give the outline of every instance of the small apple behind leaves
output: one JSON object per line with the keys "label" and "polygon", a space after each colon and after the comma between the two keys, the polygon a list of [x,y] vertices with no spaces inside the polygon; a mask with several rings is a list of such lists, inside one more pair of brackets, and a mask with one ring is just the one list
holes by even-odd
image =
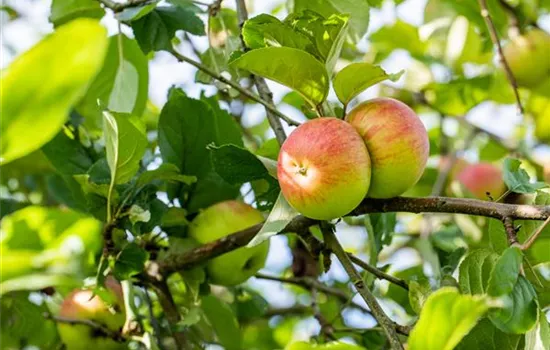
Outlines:
{"label": "small apple behind leaves", "polygon": [[412,109],[405,104],[397,100],[389,98],[377,98],[362,103],[357,106],[346,116],[346,120],[353,125],[362,137],[370,155],[372,170],[370,187],[367,196],[373,198],[391,198],[401,195],[417,183],[424,171],[429,155],[429,139],[424,125]]}
{"label": "small apple behind leaves", "polygon": [[513,39],[503,50],[504,56],[519,86],[530,88],[534,88],[550,77],[550,35],[544,31],[539,29],[534,29]]}
{"label": "small apple behind leaves", "polygon": [[506,186],[502,177],[502,171],[495,165],[488,163],[479,163],[466,166],[456,177],[456,181],[465,189],[467,193],[479,199],[488,200],[490,199],[495,200],[499,199],[506,191]]}
{"label": "small apple behind leaves", "polygon": [[[125,313],[122,288],[119,282],[115,280],[112,276],[108,276],[105,281],[106,289],[104,293],[94,295],[92,290],[77,289],[71,292],[64,300],[60,308],[59,316],[66,319],[79,320],[89,320],[110,331],[117,332],[121,330],[125,321]],[[65,345],[67,350],[102,349],[112,350],[119,349],[127,349],[126,344],[117,341],[104,334],[99,330],[83,324],[71,324],[59,322],[58,329],[62,341]]]}
{"label": "small apple behind leaves", "polygon": [[[190,224],[188,233],[190,237],[203,244],[216,240],[238,231],[251,227],[264,221],[262,213],[247,204],[234,200],[229,200],[212,205],[200,213]],[[264,266],[269,249],[269,240],[253,247],[242,247],[212,259],[208,261],[207,266],[209,281],[213,284],[229,286],[237,285],[246,281]]]}
{"label": "small apple behind leaves", "polygon": [[366,195],[369,187],[371,172],[370,158],[366,147],[361,137],[351,125],[339,119],[326,117],[310,120],[293,131],[282,146],[279,154],[277,174],[280,186],[284,197],[292,207],[307,217],[320,220],[330,220],[346,215],[359,205]]}

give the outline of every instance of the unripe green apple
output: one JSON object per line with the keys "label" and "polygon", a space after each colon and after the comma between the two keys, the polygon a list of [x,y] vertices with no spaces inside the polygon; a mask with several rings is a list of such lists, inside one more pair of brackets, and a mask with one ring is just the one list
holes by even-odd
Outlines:
{"label": "unripe green apple", "polygon": [[336,118],[318,118],[306,122],[293,131],[282,146],[279,154],[277,174],[282,192],[289,204],[306,217],[322,220],[328,220],[344,216],[354,209],[365,197],[369,188],[371,167],[369,155],[364,143],[357,131],[348,123]]}
{"label": "unripe green apple", "polygon": [[[203,244],[219,239],[233,233],[261,223],[264,219],[260,212],[247,204],[234,200],[230,200],[215,204],[201,212],[191,223],[189,227],[189,236]],[[242,283],[251,277],[264,266],[269,249],[269,240],[253,247],[242,247],[207,261],[207,270],[211,284],[231,286]]]}
{"label": "unripe green apple", "polygon": [[376,98],[357,105],[346,117],[346,120],[352,124],[363,138],[371,158],[372,168],[371,182],[367,197],[378,198],[388,198],[399,196],[417,183],[424,171],[429,154],[429,142],[426,130],[421,121],[412,109],[405,104],[397,100],[389,98]]}
{"label": "unripe green apple", "polygon": [[519,86],[529,88],[533,88],[537,86],[550,76],[550,35],[544,31],[539,29],[534,29],[512,40],[503,50],[504,56]]}
{"label": "unripe green apple", "polygon": [[466,166],[457,176],[456,179],[464,188],[468,193],[480,199],[487,199],[491,198],[495,200],[504,194],[506,190],[506,186],[502,178],[502,173],[500,169],[494,165],[489,163],[479,163]]}
{"label": "unripe green apple", "polygon": [[292,343],[285,347],[285,350],[365,350],[365,348],[357,345],[351,344],[335,341],[323,344],[314,344],[302,341]]}
{"label": "unripe green apple", "polygon": [[[64,300],[61,306],[59,316],[67,319],[80,320],[88,320],[100,325],[112,331],[119,331],[123,327],[125,320],[125,314],[122,288],[118,282],[109,275],[105,282],[109,296],[109,302],[104,301],[99,295],[94,295],[93,290],[84,290],[80,289],[72,291]],[[68,350],[101,349],[113,350],[118,349],[125,349],[127,345],[116,341],[97,330],[87,325],[79,324],[71,324],[58,322],[58,330],[62,341]]]}

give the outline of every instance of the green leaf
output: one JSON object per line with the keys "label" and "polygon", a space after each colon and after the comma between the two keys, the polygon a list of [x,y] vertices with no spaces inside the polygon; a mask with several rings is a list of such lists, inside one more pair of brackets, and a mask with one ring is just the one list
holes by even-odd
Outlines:
{"label": "green leaf", "polygon": [[142,272],[144,268],[146,262],[149,258],[149,253],[135,243],[130,243],[120,252],[116,259],[113,272],[116,279],[119,280],[126,280],[133,276]]}
{"label": "green leaf", "polygon": [[489,308],[485,299],[477,296],[461,295],[456,289],[447,287],[439,290],[430,295],[423,308],[418,321],[411,333],[409,338],[408,345],[408,350],[452,350],[460,341],[476,324],[479,318],[484,315]]}
{"label": "green leaf", "polygon": [[226,146],[216,147],[214,146],[210,147],[212,163],[215,171],[227,182],[234,185],[242,184],[251,181],[265,178],[270,176],[267,169],[258,158],[248,151],[233,145],[224,145]]}
{"label": "green leaf", "polygon": [[493,296],[499,296],[511,293],[517,281],[523,261],[523,252],[517,247],[508,247],[503,253],[496,262],[490,277],[487,289],[487,294]]}
{"label": "green leaf", "polygon": [[374,49],[382,54],[383,57],[387,56],[396,49],[403,49],[409,52],[414,57],[420,59],[424,57],[427,50],[427,44],[419,38],[420,36],[417,28],[412,25],[398,19],[393,25],[382,27],[370,35],[369,39]]}
{"label": "green leaf", "polygon": [[546,314],[542,311],[540,311],[538,321],[535,327],[525,335],[526,341],[525,350],[550,349],[550,326]]}
{"label": "green leaf", "polygon": [[99,2],[92,0],[53,0],[51,6],[51,12],[48,20],[56,27],[64,24],[76,18],[84,18],[82,17],[98,19],[102,18],[105,14],[105,12],[102,8]]}
{"label": "green leaf", "polygon": [[322,103],[327,97],[329,85],[327,73],[323,64],[307,52],[292,48],[284,47],[269,47],[253,50],[240,56],[231,63],[233,66],[249,71],[254,74],[270,79],[293,89],[300,93],[312,106],[316,106]]}
{"label": "green leaf", "polygon": [[378,83],[388,79],[392,81],[396,81],[400,78],[404,71],[393,74],[387,74],[381,67],[366,63],[352,63],[337,73],[333,80],[333,86],[339,101],[346,105],[357,95],[368,88]]}
{"label": "green leaf", "polygon": [[413,280],[409,281],[409,302],[412,308],[417,314],[421,313],[422,308],[432,291],[428,278],[422,278],[417,281]]}
{"label": "green leaf", "polygon": [[529,281],[524,277],[520,275],[511,294],[499,297],[503,303],[503,307],[490,313],[489,318],[495,326],[504,332],[509,333],[521,334],[526,332],[532,328],[536,323],[538,310],[535,290]]}
{"label": "green leaf", "polygon": [[497,161],[506,156],[509,152],[507,148],[506,148],[500,143],[493,139],[488,139],[487,143],[481,148],[479,153],[480,161],[491,162]]}
{"label": "green leaf", "polygon": [[314,56],[319,58],[325,64],[328,75],[332,76],[334,67],[340,55],[348,30],[349,15],[335,14],[331,15],[326,18],[310,10],[299,13],[295,13],[288,16],[284,22],[287,23],[298,32],[308,36],[311,42],[315,43],[316,52],[311,52]]}
{"label": "green leaf", "polygon": [[311,10],[316,12],[327,18],[334,14],[342,14],[349,15],[349,25],[350,29],[349,33],[353,42],[357,42],[364,36],[367,31],[369,22],[369,12],[370,8],[368,0],[294,0],[294,12],[298,13],[305,10]]}
{"label": "green leaf", "polygon": [[539,306],[544,309],[550,305],[550,263],[543,263],[533,266],[528,265],[528,266],[525,270],[525,275],[527,279],[531,282],[535,289],[537,293]]}
{"label": "green leaf", "polygon": [[152,170],[148,170],[139,175],[136,185],[137,187],[143,186],[156,180],[180,182],[187,185],[191,185],[197,181],[197,179],[195,176],[183,175],[180,171],[176,165],[168,163],[163,163],[156,169]]}
{"label": "green leaf", "polygon": [[87,265],[89,254],[94,254],[99,251],[101,243],[101,222],[83,214],[65,209],[29,206],[4,217],[0,224],[0,253],[2,257],[2,264],[0,264],[0,271],[2,275],[2,282],[8,282],[10,279],[36,273],[52,271],[52,275],[80,274]]}
{"label": "green leaf", "polygon": [[490,219],[487,226],[487,230],[489,238],[490,243],[492,250],[501,255],[508,247],[508,243],[505,230],[502,221],[495,219]]}
{"label": "green leaf", "polygon": [[[128,113],[138,116],[142,115],[145,109],[148,96],[149,75],[148,70],[148,60],[140,49],[136,41],[121,34],[109,38],[109,45],[104,63],[99,73],[88,89],[85,95],[76,108],[81,115],[85,117],[85,125],[91,130],[100,130],[102,125],[102,115],[103,107],[115,112]],[[99,100],[101,105],[97,105]]]}
{"label": "green leaf", "polygon": [[131,116],[104,111],[104,127],[106,150],[107,160],[111,173],[111,182],[115,184],[121,184],[130,181],[139,169],[141,159],[144,153],[148,143],[144,132],[138,129],[130,120]]}
{"label": "green leaf", "polygon": [[289,205],[284,196],[280,193],[275,204],[268,217],[261,229],[252,240],[248,243],[247,247],[253,247],[260,244],[279,232],[289,224],[299,213]]}
{"label": "green leaf", "polygon": [[93,163],[92,159],[82,144],[78,141],[74,139],[74,134],[69,135],[69,131],[63,130],[42,147],[42,151],[58,172],[64,175],[68,175],[85,174],[89,170]]}
{"label": "green leaf", "polygon": [[138,20],[132,22],[132,27],[137,41],[143,52],[146,54],[152,51],[168,50],[172,50],[172,40],[179,29],[195,35],[205,35],[204,25],[200,18],[191,10],[177,6],[160,6]]}
{"label": "green leaf", "polygon": [[289,24],[282,22],[275,17],[267,14],[261,14],[246,21],[243,27],[242,32],[243,39],[247,47],[251,49],[255,49],[269,47],[287,47],[299,49],[307,52],[319,58],[321,57],[313,43],[307,35],[293,29]]}
{"label": "green leaf", "polygon": [[[535,135],[540,141],[545,142],[550,142],[550,95],[546,96],[541,95],[533,93],[530,97],[526,106],[526,111],[534,117],[535,123]],[[548,79],[548,83],[544,85],[546,86],[546,92],[548,89],[547,85],[550,86],[550,79]]]}
{"label": "green leaf", "polygon": [[149,13],[155,9],[159,1],[159,0],[154,1],[145,3],[144,5],[126,8],[119,12],[115,13],[115,17],[118,21],[125,22],[135,21],[141,18]]}
{"label": "green leaf", "polygon": [[50,140],[59,132],[67,119],[71,108],[81,98],[90,82],[98,71],[103,61],[107,45],[106,30],[95,21],[87,19],[78,19],[58,28],[54,33],[48,36],[31,49],[19,57],[3,72],[0,83],[2,87],[0,93],[2,122],[0,126],[0,164],[4,164],[28,154],[37,149]]}
{"label": "green leaf", "polygon": [[521,161],[517,159],[512,158],[508,158],[504,160],[503,167],[503,179],[510,191],[518,193],[533,193],[540,189],[548,187],[548,184],[541,182],[537,182],[531,183],[530,178],[526,171],[520,167],[521,165]]}
{"label": "green leaf", "polygon": [[182,90],[174,89],[170,92],[168,101],[163,108],[159,120],[159,147],[163,160],[177,166],[183,174],[197,176],[197,183],[190,189],[183,188],[180,197],[185,198],[186,208],[191,213],[223,200],[235,198],[238,194],[239,188],[224,181],[213,169],[207,146],[213,144],[218,145],[233,144],[242,147],[241,133],[237,124],[227,112],[220,109],[217,100],[212,98],[200,100],[192,99],[186,96]]}
{"label": "green leaf", "polygon": [[456,350],[473,350],[477,349],[482,350],[518,350],[523,349],[521,340],[521,336],[502,332],[491,323],[487,318],[483,318],[462,340],[456,348]]}
{"label": "green leaf", "polygon": [[487,290],[490,278],[493,270],[499,258],[497,254],[485,249],[478,249],[469,252],[459,266],[459,283],[461,291],[466,294],[485,294]]}
{"label": "green leaf", "polygon": [[46,274],[42,272],[38,273],[26,274],[21,276],[4,280],[0,284],[0,296],[13,292],[26,290],[35,291],[49,287],[74,288],[79,286],[79,281],[72,277],[60,274]]}
{"label": "green leaf", "polygon": [[241,334],[237,320],[234,313],[228,305],[212,295],[209,295],[201,299],[201,307],[205,314],[218,339],[219,343],[227,350],[238,350],[242,349],[241,344]]}
{"label": "green leaf", "polygon": [[[550,249],[550,226],[546,226],[536,240],[529,249],[524,252],[529,262],[534,265],[545,262],[550,262],[550,257],[548,253]],[[518,220],[516,223],[521,226],[518,232],[518,242],[523,243],[539,228],[542,223],[541,221],[527,220]],[[550,205],[550,196],[547,192],[538,191],[533,204],[547,206],[545,205]]]}

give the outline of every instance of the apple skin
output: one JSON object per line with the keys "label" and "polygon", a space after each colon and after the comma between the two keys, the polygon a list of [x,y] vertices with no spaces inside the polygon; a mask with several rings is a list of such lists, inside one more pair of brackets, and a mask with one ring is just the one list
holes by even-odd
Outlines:
{"label": "apple skin", "polygon": [[359,205],[366,195],[369,187],[371,167],[369,154],[361,137],[351,125],[342,120],[330,117],[311,120],[303,124],[293,131],[282,146],[279,154],[277,173],[280,186],[284,197],[292,207],[307,217],[320,220],[329,220],[346,215]]}
{"label": "apple skin", "polygon": [[[229,200],[212,205],[197,215],[189,227],[188,235],[200,243],[205,244],[241,230],[251,227],[264,221],[263,214],[245,203],[234,200]],[[264,266],[269,250],[269,240],[253,247],[243,247],[209,260],[207,264],[207,270],[210,282],[213,284],[229,286],[237,285],[247,280]]]}
{"label": "apple skin", "polygon": [[[64,300],[60,309],[59,316],[69,319],[84,320],[89,320],[99,324],[108,329],[114,331],[118,331],[123,327],[125,320],[123,294],[121,286],[112,276],[108,276],[105,281],[105,284],[112,297],[113,304],[111,308],[99,295],[94,295],[93,290],[86,290],[78,289],[71,292]],[[112,350],[121,349],[126,349],[127,345],[100,334],[97,331],[86,325],[76,324],[58,323],[58,330],[62,341],[65,345],[67,350],[102,349]],[[112,309],[117,311],[113,313]]]}
{"label": "apple skin", "polygon": [[495,200],[502,196],[506,191],[506,186],[502,178],[502,173],[500,169],[494,165],[489,163],[479,163],[467,166],[457,175],[456,180],[466,189],[468,193],[479,199],[489,199],[488,194]]}
{"label": "apple skin", "polygon": [[292,343],[285,347],[285,350],[365,350],[365,348],[357,345],[340,342],[335,341],[324,344],[314,344],[302,341]]}
{"label": "apple skin", "polygon": [[538,29],[534,29],[514,39],[507,45],[503,49],[504,56],[519,86],[529,88],[533,88],[541,84],[546,78],[550,77],[550,61],[549,57],[550,47],[550,35],[542,30]]}
{"label": "apple skin", "polygon": [[346,120],[356,128],[366,144],[371,159],[372,167],[371,183],[367,196],[373,198],[390,198],[399,196],[417,183],[424,171],[429,155],[429,139],[424,125],[412,109],[405,104],[397,100],[389,98],[377,98],[362,103],[357,106],[346,116]]}

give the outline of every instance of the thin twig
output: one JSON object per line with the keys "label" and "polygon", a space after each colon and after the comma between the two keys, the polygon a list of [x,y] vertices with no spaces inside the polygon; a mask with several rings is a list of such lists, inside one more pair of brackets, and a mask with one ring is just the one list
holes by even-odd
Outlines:
{"label": "thin twig", "polygon": [[[275,134],[280,145],[282,145],[286,139],[286,134],[280,121],[276,116],[280,116],[265,105],[266,109],[266,113],[268,121]],[[273,95],[263,78],[255,75],[251,75],[260,96],[264,100],[271,106],[273,106]],[[245,2],[244,0],[236,0],[237,16],[238,14],[239,25],[241,29],[241,33],[240,37],[243,48],[246,50],[246,45],[242,33],[242,28],[248,17],[248,13]]]}
{"label": "thin twig", "polygon": [[172,49],[169,51],[177,60],[188,63],[207,74],[213,78],[217,80],[230,86],[245,96],[256,102],[261,104],[267,109],[271,112],[276,115],[288,124],[292,126],[297,126],[301,124],[277,110],[275,106],[271,103],[258,96],[249,90],[242,87],[238,84],[218,74],[200,63],[195,61],[188,57],[181,54],[174,49]]}
{"label": "thin twig", "polygon": [[401,287],[406,290],[410,290],[408,284],[403,280],[388,274],[387,274],[380,270],[372,266],[351,253],[348,253],[350,260],[355,264],[359,266],[366,271],[381,279],[387,280],[387,281]]}
{"label": "thin twig", "polygon": [[522,251],[523,250],[527,250],[534,244],[536,240],[548,225],[550,222],[550,217],[548,217],[537,229],[521,246]]}
{"label": "thin twig", "polygon": [[118,342],[125,342],[127,339],[119,332],[111,330],[100,324],[95,322],[88,319],[76,319],[59,316],[53,315],[49,313],[44,313],[44,318],[52,320],[58,323],[63,323],[71,325],[85,325],[90,327],[104,336],[112,339]]}
{"label": "thin twig", "polygon": [[327,338],[333,340],[337,340],[333,333],[333,328],[332,324],[328,321],[322,313],[318,303],[318,294],[316,288],[311,288],[311,307],[313,311],[314,318],[319,322],[320,328],[321,333]]}
{"label": "thin twig", "polygon": [[502,221],[504,226],[508,241],[510,245],[513,245],[518,243],[517,238],[517,232],[515,227],[514,226],[514,222],[512,218],[510,217],[504,217]]}
{"label": "thin twig", "polygon": [[153,304],[147,288],[146,286],[144,289],[145,302],[146,302],[149,314],[149,318],[153,329],[153,334],[156,340],[157,345],[160,350],[165,350],[164,345],[161,339],[161,331],[159,323],[154,314],[153,308]]}
{"label": "thin twig", "polygon": [[[181,315],[176,304],[173,299],[167,284],[166,281],[162,281],[151,284],[151,286],[155,291],[159,302],[164,312],[166,319],[170,325],[174,326],[181,321]],[[173,336],[178,349],[189,349],[189,343],[187,338],[184,332],[177,330],[173,330],[172,333]]]}
{"label": "thin twig", "polygon": [[127,0],[126,2],[122,3],[117,2],[110,0],[97,0],[101,3],[106,7],[110,9],[115,13],[123,11],[125,9],[139,6],[144,5],[153,1],[154,0]]}
{"label": "thin twig", "polygon": [[403,346],[400,341],[393,321],[386,315],[373,294],[366,286],[360,275],[355,268],[351,260],[338,241],[331,227],[327,224],[322,223],[321,227],[326,245],[330,248],[342,265],[349,276],[351,281],[357,290],[369,307],[374,317],[378,322],[382,328],[389,342],[390,348],[396,350],[402,350]]}
{"label": "thin twig", "polygon": [[481,8],[481,14],[485,21],[488,28],[491,39],[497,49],[498,58],[505,71],[507,77],[514,92],[519,113],[522,114],[524,110],[522,105],[521,100],[518,89],[518,85],[516,80],[504,56],[503,50],[498,37],[497,30],[488,9],[487,0],[478,0],[479,4]]}

